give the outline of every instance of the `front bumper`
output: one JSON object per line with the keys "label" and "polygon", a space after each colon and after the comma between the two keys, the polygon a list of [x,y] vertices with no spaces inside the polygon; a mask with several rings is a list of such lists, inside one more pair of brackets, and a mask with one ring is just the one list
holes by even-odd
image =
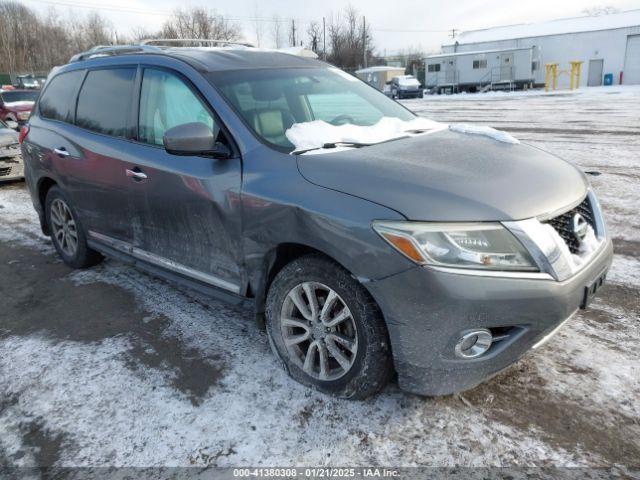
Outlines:
{"label": "front bumper", "polygon": [[16,180],[24,178],[24,165],[21,157],[19,156],[7,157],[0,157],[0,182],[12,180]]}
{"label": "front bumper", "polygon": [[[583,305],[586,287],[603,278],[611,264],[613,252],[611,240],[607,239],[598,252],[582,270],[566,280],[512,278],[466,275],[433,270],[427,267],[416,267],[384,279],[366,284],[382,311],[388,327],[400,387],[407,391],[423,395],[444,395],[472,388],[518,360],[524,353],[538,343]],[[455,356],[454,345],[462,332],[480,327],[508,333],[506,338],[493,344],[485,354],[475,359],[464,360]]]}

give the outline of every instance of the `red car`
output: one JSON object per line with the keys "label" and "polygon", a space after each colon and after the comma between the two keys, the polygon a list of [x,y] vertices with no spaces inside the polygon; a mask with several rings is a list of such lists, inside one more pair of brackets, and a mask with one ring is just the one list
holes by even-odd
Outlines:
{"label": "red car", "polygon": [[39,91],[29,90],[22,90],[15,89],[11,90],[0,90],[0,120],[17,122],[19,126],[25,124],[29,117],[34,104],[39,94]]}

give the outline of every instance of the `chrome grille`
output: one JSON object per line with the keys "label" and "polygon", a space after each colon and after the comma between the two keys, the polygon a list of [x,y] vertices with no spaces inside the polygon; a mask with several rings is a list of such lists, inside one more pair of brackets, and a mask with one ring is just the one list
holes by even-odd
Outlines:
{"label": "chrome grille", "polygon": [[578,253],[580,244],[573,231],[573,218],[577,212],[581,214],[590,226],[596,231],[596,228],[593,209],[590,202],[589,198],[587,197],[576,207],[568,211],[545,222],[553,227],[562,238],[572,253]]}

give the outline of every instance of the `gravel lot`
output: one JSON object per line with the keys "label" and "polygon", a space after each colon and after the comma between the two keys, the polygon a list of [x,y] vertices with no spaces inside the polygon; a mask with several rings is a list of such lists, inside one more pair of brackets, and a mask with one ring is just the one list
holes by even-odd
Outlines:
{"label": "gravel lot", "polygon": [[526,142],[554,152],[585,169],[603,173],[593,179],[615,241],[616,255],[608,284],[588,311],[579,313],[551,341],[487,383],[458,397],[422,398],[401,393],[394,384],[367,402],[350,402],[324,397],[289,380],[271,355],[265,335],[255,328],[251,311],[228,306],[146,275],[111,259],[88,271],[71,271],[59,261],[49,240],[41,235],[24,183],[0,186],[0,403],[0,465],[113,466],[285,466],[289,465],[498,466],[640,466],[640,220],[640,88],[597,88],[576,92],[440,96],[404,102],[411,109],[434,120],[486,124],[507,131]]}

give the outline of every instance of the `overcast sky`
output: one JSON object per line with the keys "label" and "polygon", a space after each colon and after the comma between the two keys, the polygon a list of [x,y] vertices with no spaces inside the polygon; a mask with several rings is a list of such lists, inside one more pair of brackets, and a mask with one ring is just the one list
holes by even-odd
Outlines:
{"label": "overcast sky", "polygon": [[338,12],[350,3],[363,15],[371,26],[377,52],[390,54],[412,47],[428,51],[437,51],[442,43],[448,42],[451,29],[468,30],[520,23],[528,23],[583,15],[583,10],[597,6],[607,5],[622,10],[640,9],[640,0],[543,0],[507,2],[503,0],[390,0],[332,0],[310,1],[306,0],[236,0],[230,1],[193,0],[18,0],[43,13],[54,6],[61,14],[71,10],[78,15],[86,15],[92,7],[109,19],[120,33],[129,34],[134,27],[144,27],[151,30],[158,29],[170,12],[176,8],[190,6],[202,6],[233,18],[241,25],[246,40],[256,42],[256,22],[262,30],[262,47],[272,47],[272,19],[275,13],[282,18],[295,19],[297,27],[304,31],[310,21]]}

